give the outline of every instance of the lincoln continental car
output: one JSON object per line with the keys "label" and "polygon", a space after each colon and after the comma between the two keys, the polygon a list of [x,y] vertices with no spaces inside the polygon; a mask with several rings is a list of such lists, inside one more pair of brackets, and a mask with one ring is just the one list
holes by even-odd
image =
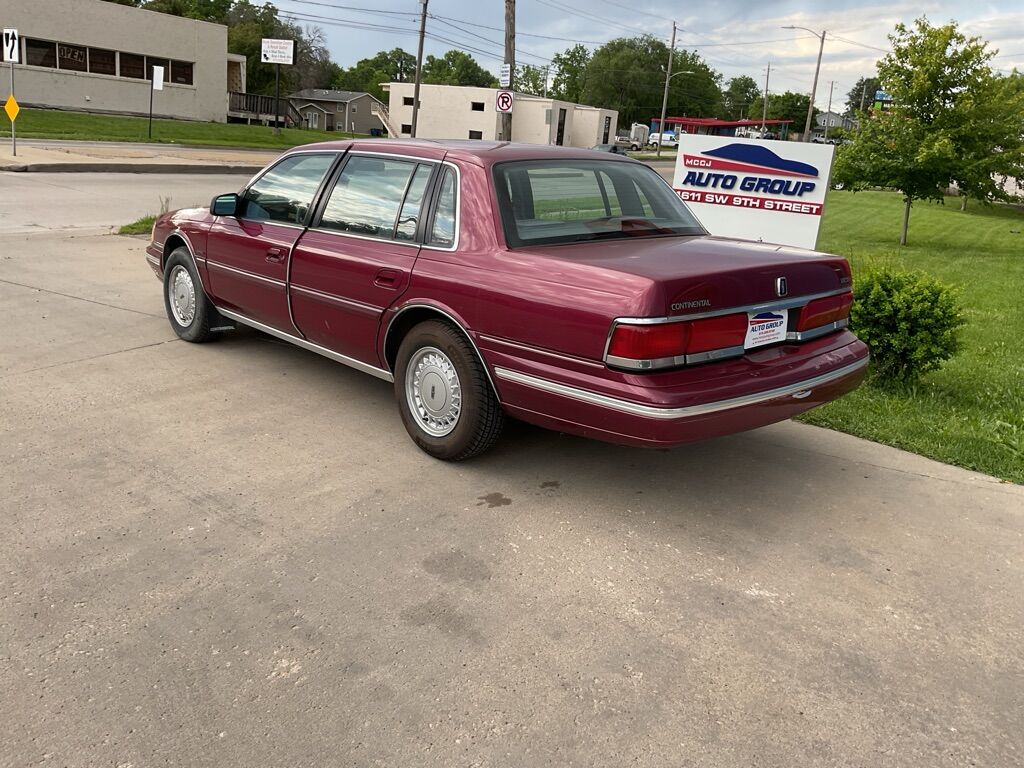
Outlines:
{"label": "lincoln continental car", "polygon": [[586,150],[476,141],[356,140],[307,145],[282,155],[237,193],[218,196],[208,209],[179,210],[157,219],[146,260],[162,283],[167,316],[175,333],[189,342],[207,342],[242,323],[392,383],[401,417],[415,444],[436,458],[461,461],[494,445],[507,416],[571,434],[628,445],[664,447],[743,431],[783,420],[848,393],[864,378],[869,352],[847,327],[852,296],[849,264],[841,258],[812,251],[711,237],[656,171],[636,161]]}

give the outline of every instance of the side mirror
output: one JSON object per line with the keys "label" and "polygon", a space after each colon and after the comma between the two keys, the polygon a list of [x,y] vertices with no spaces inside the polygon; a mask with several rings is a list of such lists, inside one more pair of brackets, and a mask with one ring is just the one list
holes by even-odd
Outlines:
{"label": "side mirror", "polygon": [[220,195],[212,199],[210,207],[211,214],[218,216],[236,216],[238,212],[240,201],[239,195],[234,192],[229,194]]}

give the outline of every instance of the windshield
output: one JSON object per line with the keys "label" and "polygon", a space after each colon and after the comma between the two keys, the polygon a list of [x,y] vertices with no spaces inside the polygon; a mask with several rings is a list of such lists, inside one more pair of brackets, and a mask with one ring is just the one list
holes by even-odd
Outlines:
{"label": "windshield", "polygon": [[506,239],[511,247],[642,237],[658,237],[705,234],[705,230],[672,190],[652,169],[644,165],[610,160],[567,160],[510,162],[495,165],[493,171]]}

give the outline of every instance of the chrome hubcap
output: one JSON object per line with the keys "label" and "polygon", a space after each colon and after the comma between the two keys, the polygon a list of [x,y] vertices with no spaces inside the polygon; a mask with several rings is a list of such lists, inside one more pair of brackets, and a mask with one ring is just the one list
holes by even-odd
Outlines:
{"label": "chrome hubcap", "polygon": [[423,347],[414,354],[407,367],[405,386],[408,405],[420,428],[433,437],[443,437],[451,433],[457,425],[462,406],[461,384],[454,364],[442,351],[433,347]]}
{"label": "chrome hubcap", "polygon": [[192,322],[195,316],[196,304],[196,296],[195,289],[190,273],[183,267],[179,265],[174,267],[170,275],[167,288],[171,310],[176,321],[183,327],[188,327]]}

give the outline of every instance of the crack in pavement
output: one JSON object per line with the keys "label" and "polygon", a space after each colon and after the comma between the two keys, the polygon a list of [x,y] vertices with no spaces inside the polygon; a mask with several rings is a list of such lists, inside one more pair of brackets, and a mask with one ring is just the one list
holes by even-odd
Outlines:
{"label": "crack in pavement", "polygon": [[70,365],[139,350],[174,342],[178,340],[178,337],[173,338],[113,351],[98,354],[82,358],[54,363],[36,368],[4,374],[0,375],[0,379],[6,379],[16,376],[29,374],[62,366]]}
{"label": "crack in pavement", "polygon": [[156,318],[162,318],[163,315],[151,313],[106,303],[96,300],[30,285],[20,283],[0,278],[0,283],[38,291],[95,304],[109,308],[133,313]]}

